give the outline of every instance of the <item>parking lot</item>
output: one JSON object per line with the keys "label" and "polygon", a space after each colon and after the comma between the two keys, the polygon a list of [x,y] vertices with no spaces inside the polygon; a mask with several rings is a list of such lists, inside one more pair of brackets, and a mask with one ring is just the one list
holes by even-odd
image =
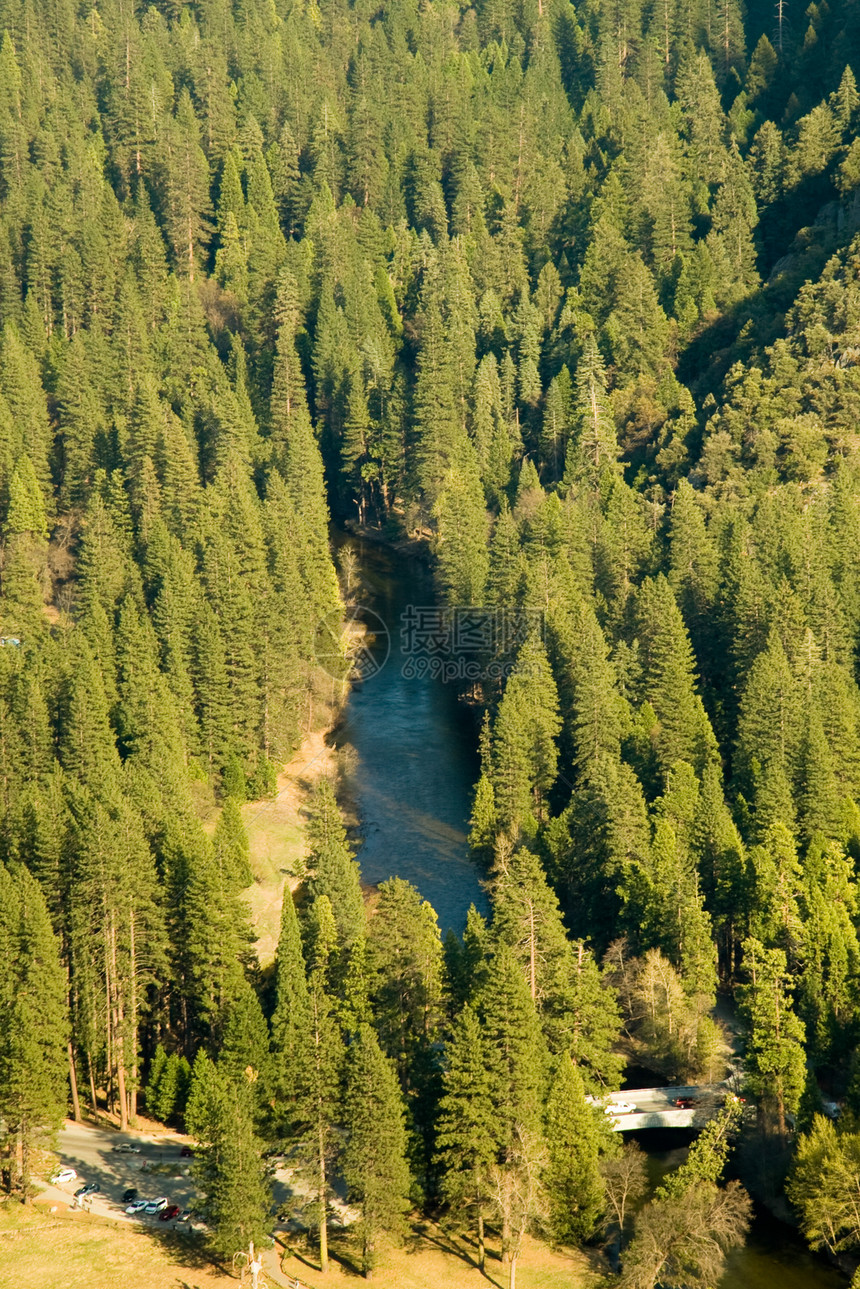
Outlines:
{"label": "parking lot", "polygon": [[[62,1167],[72,1167],[77,1175],[74,1180],[48,1185],[45,1198],[72,1205],[76,1203],[75,1192],[88,1183],[98,1183],[99,1190],[77,1202],[93,1213],[130,1222],[157,1223],[170,1227],[176,1223],[160,1223],[159,1215],[140,1212],[133,1215],[126,1215],[122,1194],[133,1187],[142,1199],[167,1198],[169,1204],[179,1206],[181,1212],[191,1207],[196,1193],[190,1173],[191,1159],[181,1157],[183,1142],[176,1138],[132,1132],[122,1133],[67,1121],[58,1137],[58,1152]],[[140,1153],[126,1152],[116,1149],[122,1145],[135,1146]]]}
{"label": "parking lot", "polygon": [[[169,1205],[178,1205],[181,1215],[191,1209],[198,1197],[191,1174],[192,1158],[182,1156],[183,1141],[180,1137],[136,1132],[121,1133],[67,1120],[58,1135],[59,1168],[66,1167],[75,1169],[76,1179],[46,1186],[41,1202],[80,1207],[95,1215],[162,1231],[174,1229],[180,1232],[206,1229],[202,1219],[192,1217],[182,1221],[180,1216],[163,1222],[159,1215],[141,1211],[127,1215],[123,1194],[131,1188],[136,1189],[140,1199],[166,1198]],[[303,1200],[311,1197],[306,1183],[298,1180],[280,1159],[273,1159],[272,1191],[274,1208],[279,1211],[290,1197],[301,1205]],[[346,1205],[343,1195],[333,1196],[331,1223],[346,1225],[357,1219],[357,1213]],[[76,1201],[75,1192],[88,1183],[97,1183],[100,1190]],[[135,1146],[140,1153],[121,1150],[123,1146]]]}

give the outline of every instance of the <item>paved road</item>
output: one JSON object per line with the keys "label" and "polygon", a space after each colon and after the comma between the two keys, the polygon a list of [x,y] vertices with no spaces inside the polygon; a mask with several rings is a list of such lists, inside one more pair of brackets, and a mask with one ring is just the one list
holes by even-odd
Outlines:
{"label": "paved road", "polygon": [[[625,1131],[645,1127],[667,1126],[684,1127],[701,1126],[716,1113],[725,1100],[726,1088],[720,1085],[702,1085],[665,1088],[625,1089],[601,1101],[615,1131]],[[692,1104],[683,1108],[677,1105],[677,1098],[691,1099]],[[622,1104],[633,1108],[620,1112],[613,1112],[613,1107]]]}
{"label": "paved road", "polygon": [[[150,1215],[126,1216],[121,1197],[126,1188],[135,1187],[143,1199],[164,1196],[185,1210],[196,1196],[190,1173],[190,1160],[180,1156],[181,1140],[134,1132],[124,1133],[67,1121],[58,1136],[58,1151],[62,1165],[74,1168],[78,1175],[76,1181],[48,1187],[45,1198],[73,1204],[75,1191],[86,1182],[98,1182],[100,1192],[87,1199],[93,1213],[128,1221],[159,1222],[158,1216]],[[118,1153],[112,1148],[125,1142],[140,1146],[140,1154]]]}

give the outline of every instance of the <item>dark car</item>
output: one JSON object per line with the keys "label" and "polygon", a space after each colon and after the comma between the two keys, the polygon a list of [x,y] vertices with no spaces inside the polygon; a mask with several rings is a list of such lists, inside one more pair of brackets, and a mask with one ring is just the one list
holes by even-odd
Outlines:
{"label": "dark car", "polygon": [[691,1096],[682,1096],[675,1099],[675,1105],[679,1108],[692,1108],[698,1105],[698,1099]]}
{"label": "dark car", "polygon": [[95,1182],[90,1182],[79,1188],[75,1193],[76,1198],[84,1197],[91,1194],[97,1193],[101,1190],[99,1184]]}
{"label": "dark car", "polygon": [[159,1215],[159,1220],[164,1221],[172,1220],[178,1216],[181,1210],[179,1205],[173,1204],[163,1210]]}
{"label": "dark car", "polygon": [[183,1158],[194,1157],[194,1151],[192,1147],[186,1144],[181,1147],[180,1156]]}
{"label": "dark car", "polygon": [[139,1198],[139,1191],[133,1187],[124,1191],[122,1195],[122,1202],[125,1204],[131,1203]]}

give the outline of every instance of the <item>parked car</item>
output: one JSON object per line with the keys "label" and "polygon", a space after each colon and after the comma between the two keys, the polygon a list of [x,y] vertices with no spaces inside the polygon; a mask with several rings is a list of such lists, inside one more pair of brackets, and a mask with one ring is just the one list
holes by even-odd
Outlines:
{"label": "parked car", "polygon": [[75,1193],[76,1198],[81,1198],[91,1194],[99,1193],[100,1189],[99,1183],[93,1182],[83,1184]]}
{"label": "parked car", "polygon": [[159,1220],[164,1221],[168,1221],[177,1217],[180,1213],[180,1205],[172,1204],[162,1210],[159,1216]]}
{"label": "parked car", "polygon": [[159,1197],[146,1203],[145,1208],[146,1213],[151,1214],[156,1214],[162,1212],[169,1204],[167,1197]]}
{"label": "parked car", "polygon": [[125,1142],[112,1147],[112,1151],[116,1153],[128,1153],[141,1154],[141,1147],[132,1143]]}
{"label": "parked car", "polygon": [[77,1179],[77,1173],[73,1168],[67,1167],[59,1169],[51,1178],[51,1183],[56,1185],[71,1182]]}
{"label": "parked car", "polygon": [[146,1209],[149,1202],[145,1199],[137,1199],[129,1204],[124,1211],[128,1214],[142,1214]]}
{"label": "parked car", "polygon": [[677,1108],[692,1108],[698,1105],[699,1103],[697,1098],[690,1096],[681,1096],[676,1098],[674,1103]]}
{"label": "parked car", "polygon": [[634,1104],[621,1101],[622,1102],[613,1103],[605,1107],[605,1112],[609,1115],[613,1115],[635,1113],[636,1107]]}
{"label": "parked car", "polygon": [[139,1194],[137,1188],[131,1187],[124,1191],[122,1197],[122,1202],[128,1204],[139,1199]]}
{"label": "parked car", "polygon": [[188,1144],[184,1144],[181,1149],[180,1153],[180,1157],[185,1158],[194,1157],[194,1151],[192,1147]]}

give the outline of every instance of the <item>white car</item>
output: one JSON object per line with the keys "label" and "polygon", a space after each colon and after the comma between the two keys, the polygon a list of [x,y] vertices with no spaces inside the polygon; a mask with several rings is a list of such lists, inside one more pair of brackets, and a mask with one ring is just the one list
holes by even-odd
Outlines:
{"label": "white car", "polygon": [[621,1101],[623,1102],[613,1103],[605,1107],[605,1112],[609,1115],[628,1114],[636,1112],[636,1106],[630,1103]]}
{"label": "white car", "polygon": [[133,1201],[126,1207],[125,1212],[130,1215],[139,1214],[145,1211],[149,1202],[146,1199]]}
{"label": "white car", "polygon": [[66,1167],[60,1169],[51,1177],[51,1184],[63,1184],[77,1180],[77,1172],[72,1168]]}
{"label": "white car", "polygon": [[141,1153],[141,1148],[137,1145],[130,1143],[123,1143],[112,1147],[113,1152],[120,1153],[132,1153],[137,1154]]}
{"label": "white car", "polygon": [[169,1202],[166,1197],[160,1197],[146,1203],[145,1210],[147,1214],[155,1214],[160,1212],[167,1207]]}

